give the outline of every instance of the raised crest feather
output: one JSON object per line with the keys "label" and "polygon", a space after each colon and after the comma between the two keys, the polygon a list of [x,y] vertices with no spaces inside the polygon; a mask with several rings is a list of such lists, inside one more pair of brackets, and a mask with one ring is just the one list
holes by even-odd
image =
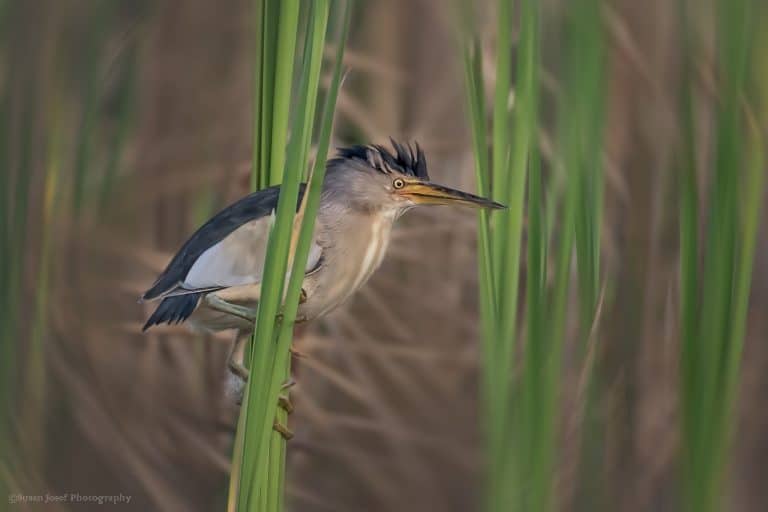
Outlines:
{"label": "raised crest feather", "polygon": [[425,154],[418,143],[409,144],[403,144],[389,138],[394,152],[382,145],[375,144],[367,145],[359,145],[338,149],[338,156],[335,158],[341,160],[348,159],[362,161],[372,168],[386,174],[395,172],[416,177],[426,181],[429,179]]}

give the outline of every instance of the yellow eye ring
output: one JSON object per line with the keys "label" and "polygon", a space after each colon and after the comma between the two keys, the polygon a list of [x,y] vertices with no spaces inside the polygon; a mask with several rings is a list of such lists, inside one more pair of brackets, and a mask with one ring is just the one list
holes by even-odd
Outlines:
{"label": "yellow eye ring", "polygon": [[394,189],[402,189],[405,185],[405,183],[403,179],[398,178],[394,180],[392,184]]}

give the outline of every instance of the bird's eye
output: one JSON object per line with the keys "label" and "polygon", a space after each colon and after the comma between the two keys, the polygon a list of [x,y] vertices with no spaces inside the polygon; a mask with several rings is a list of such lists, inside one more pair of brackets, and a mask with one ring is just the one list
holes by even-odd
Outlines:
{"label": "bird's eye", "polygon": [[393,188],[396,189],[402,189],[405,185],[405,183],[403,179],[398,178],[393,181]]}

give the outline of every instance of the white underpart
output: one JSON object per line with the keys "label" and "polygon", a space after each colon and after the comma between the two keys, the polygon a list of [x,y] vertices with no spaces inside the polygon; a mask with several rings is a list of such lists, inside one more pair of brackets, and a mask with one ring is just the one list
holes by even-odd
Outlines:
{"label": "white underpart", "polygon": [[353,282],[352,290],[357,290],[362,284],[368,272],[374,261],[380,245],[380,224],[378,220],[373,223],[372,228],[371,238],[369,242],[363,259],[358,270],[357,276]]}
{"label": "white underpart", "polygon": [[[183,287],[187,289],[195,289],[217,287],[228,287],[252,284],[261,282],[268,235],[272,225],[274,214],[243,224],[218,243],[210,247],[198,257],[184,280]],[[305,271],[313,270],[320,259],[322,250],[318,245],[313,243],[311,247]]]}
{"label": "white underpart", "polygon": [[322,255],[322,249],[320,246],[313,242],[310,248],[307,261],[307,264],[305,268],[305,272],[309,272],[315,269]]}

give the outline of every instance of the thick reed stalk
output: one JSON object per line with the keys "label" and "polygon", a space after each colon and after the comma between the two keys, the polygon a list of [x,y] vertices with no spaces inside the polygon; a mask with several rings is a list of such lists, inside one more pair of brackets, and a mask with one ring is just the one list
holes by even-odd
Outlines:
{"label": "thick reed stalk", "polygon": [[[270,155],[270,180],[254,179],[256,183],[282,181],[274,226],[270,234],[255,332],[249,358],[250,378],[246,391],[236,440],[230,489],[230,510],[277,511],[284,505],[285,441],[271,429],[274,421],[287,422],[286,415],[276,407],[282,384],[290,374],[290,348],[305,266],[313,233],[314,221],[321,192],[335,104],[341,78],[341,64],[349,15],[348,4],[331,85],[326,97],[319,137],[315,167],[298,214],[296,213],[300,186],[307,163],[318,94],[320,71],[330,8],[329,0],[319,0],[311,4],[299,83],[290,142],[287,141],[290,96],[294,55],[298,33],[299,2],[271,2],[267,1],[257,9],[264,13],[279,8],[279,24],[275,58],[269,56],[269,40],[261,49],[261,64],[274,61],[276,73],[272,88],[263,84],[255,89],[263,96],[255,99],[261,106],[270,103],[271,133],[266,137],[264,125],[259,127],[260,134],[253,143],[269,141],[269,146],[262,145],[256,157],[260,163],[266,154]],[[264,101],[270,89],[275,95],[274,101]],[[289,266],[293,269],[287,285],[285,278]],[[261,115],[262,124],[267,116]]]}

